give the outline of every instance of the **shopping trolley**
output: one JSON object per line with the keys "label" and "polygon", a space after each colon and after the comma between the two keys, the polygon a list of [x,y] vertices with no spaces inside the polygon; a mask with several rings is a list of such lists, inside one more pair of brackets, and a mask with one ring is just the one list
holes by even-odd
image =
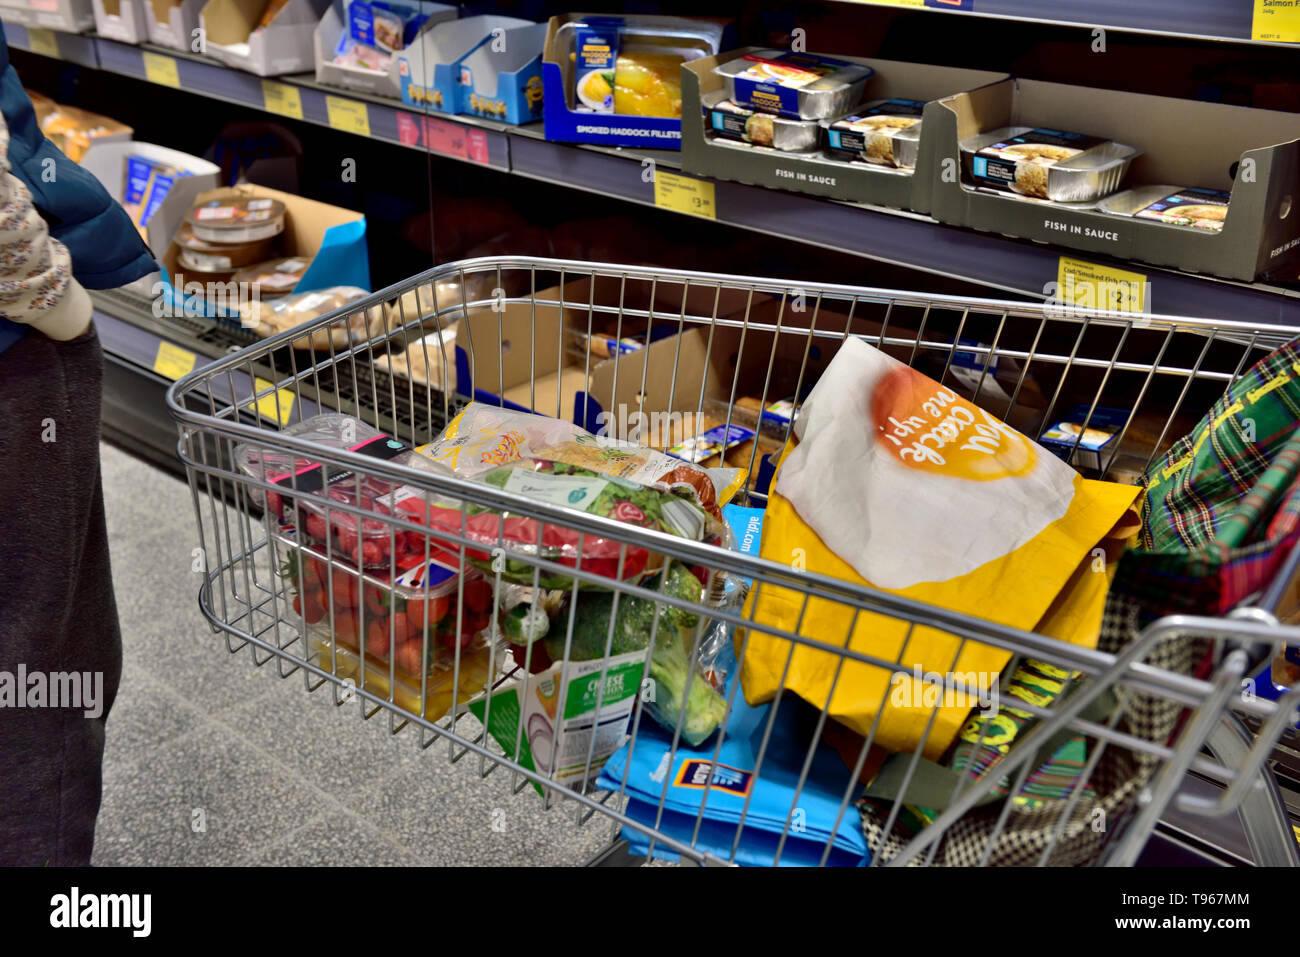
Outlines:
{"label": "shopping trolley", "polygon": [[[756,391],[759,410],[780,398],[804,396],[838,344],[855,335],[952,387],[1037,440],[1068,406],[1086,410],[1085,426],[1100,409],[1121,404],[1128,412],[1113,447],[1090,465],[1095,478],[1138,474],[1256,360],[1292,336],[1282,326],[1077,309],[1063,304],[1016,302],[511,256],[447,264],[197,370],[171,386],[167,404],[179,427],[178,449],[191,485],[206,573],[199,595],[200,609],[233,654],[247,648],[256,666],[275,661],[281,678],[300,674],[308,692],[329,686],[337,704],[353,703],[367,720],[382,713],[393,733],[412,726],[422,749],[442,740],[452,761],[477,756],[481,774],[507,767],[517,791],[532,784],[548,803],[572,802],[578,824],[604,814],[641,840],[697,863],[732,863],[747,819],[740,815],[730,853],[697,842],[713,781],[706,783],[692,837],[659,828],[665,797],[651,823],[627,815],[625,785],[598,787],[591,749],[582,774],[565,782],[522,761],[485,732],[488,717],[467,708],[522,680],[531,665],[505,649],[495,615],[467,647],[456,642],[436,675],[426,668],[403,693],[395,655],[368,651],[365,603],[356,610],[356,641],[333,640],[340,589],[391,589],[391,570],[360,569],[328,541],[316,548],[326,621],[310,625],[292,606],[294,578],[283,571],[304,553],[304,532],[266,507],[266,493],[293,494],[263,473],[250,475],[231,464],[241,447],[321,463],[356,487],[353,501],[325,501],[324,509],[357,522],[379,522],[390,541],[419,534],[429,557],[431,536],[424,524],[359,506],[363,481],[413,489],[419,495],[518,515],[576,536],[579,560],[563,565],[501,538],[482,572],[499,596],[504,562],[531,570],[533,584],[562,573],[573,598],[591,585],[698,615],[693,651],[707,622],[749,637],[763,635],[898,673],[908,666],[849,646],[845,635],[808,635],[770,628],[717,601],[712,586],[698,603],[670,596],[652,584],[618,580],[583,567],[582,544],[600,539],[618,544],[620,569],[631,548],[708,571],[709,581],[747,581],[750,593],[777,587],[893,618],[1006,650],[1015,664],[1033,658],[1075,675],[1067,693],[1044,706],[1022,704],[1038,721],[998,763],[963,785],[927,827],[872,847],[871,864],[935,863],[943,839],[1003,781],[1023,782],[1041,745],[1066,731],[1086,736],[1091,755],[1037,863],[1081,862],[1058,854],[1073,806],[1106,750],[1140,756],[1150,771],[1087,860],[1131,865],[1171,800],[1188,814],[1242,814],[1257,862],[1296,864],[1296,847],[1267,764],[1275,740],[1295,718],[1295,690],[1275,702],[1241,692],[1247,669],[1300,635],[1277,618],[1288,585],[1279,581],[1252,606],[1223,617],[1174,616],[1155,622],[1129,645],[1112,653],[1080,647],[741,553],[529,499],[492,485],[306,442],[281,428],[325,408],[345,413],[413,447],[430,442],[469,400],[519,406],[586,425],[591,407],[654,401],[702,421],[707,405],[729,426],[741,418],[741,394]],[[1104,694],[1138,694],[1184,710],[1174,736],[1151,741],[1114,720],[1097,722],[1087,709]],[[1163,642],[1208,641],[1214,669],[1202,679],[1145,660]],[[375,309],[385,316],[378,332],[340,344],[313,334]],[[832,830],[856,815],[857,779],[874,742],[869,734],[846,760],[852,767]],[[1235,713],[1257,722],[1257,734],[1218,757],[1204,746]],[[740,465],[748,478],[738,501],[761,507],[769,486],[757,441]],[[694,379],[681,368],[682,336],[694,330],[721,367]],[[476,548],[462,529],[441,532],[437,543],[468,568]],[[1222,786],[1212,801],[1176,793],[1189,772]],[[798,779],[791,815],[810,774],[812,751],[828,720],[822,711]],[[383,357],[401,350],[428,374],[398,376]],[[978,863],[988,862],[1007,822],[1005,810],[996,820]],[[626,731],[632,749],[651,718],[637,707]],[[466,575],[458,582],[454,634],[463,635]],[[753,771],[759,777],[779,704],[772,708]],[[615,438],[627,438],[627,415],[600,421]],[[601,355],[590,345],[601,332],[620,347]],[[672,736],[669,767],[682,743],[683,708]],[[883,834],[906,803],[909,773]],[[792,825],[787,819],[774,855],[779,862]],[[944,691],[960,690],[956,676],[940,675]],[[576,376],[576,394],[554,385]]]}

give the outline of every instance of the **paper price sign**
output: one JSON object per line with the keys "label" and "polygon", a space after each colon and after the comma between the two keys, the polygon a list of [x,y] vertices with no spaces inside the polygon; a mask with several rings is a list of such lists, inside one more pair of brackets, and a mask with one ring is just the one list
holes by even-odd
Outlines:
{"label": "paper price sign", "polygon": [[176,380],[181,378],[193,370],[197,358],[195,354],[163,340],[159,344],[153,365],[153,370],[169,379]]}
{"label": "paper price sign", "polygon": [[367,108],[365,103],[328,95],[326,99],[329,124],[334,129],[369,137],[370,133]]}
{"label": "paper price sign", "polygon": [[60,54],[56,38],[53,32],[45,29],[29,28],[27,32],[28,36],[28,48],[30,52],[54,58],[59,58]]}
{"label": "paper price sign", "polygon": [[142,55],[147,81],[180,89],[180,84],[176,61],[173,57],[145,52]]}
{"label": "paper price sign", "polygon": [[264,98],[265,109],[269,112],[295,119],[303,120],[303,111],[300,93],[297,88],[278,82],[263,80],[261,84]]}
{"label": "paper price sign", "polygon": [[715,188],[713,183],[656,169],[654,179],[654,189],[655,205],[660,208],[716,220]]}
{"label": "paper price sign", "polygon": [[1058,263],[1057,296],[1060,302],[1084,309],[1112,312],[1144,312],[1146,305],[1147,277],[1143,274],[1062,256]]}
{"label": "paper price sign", "polygon": [[1295,43],[1300,42],[1300,7],[1295,3],[1280,3],[1275,0],[1255,0],[1253,12],[1251,36],[1252,40]]}
{"label": "paper price sign", "polygon": [[[261,416],[276,421],[282,427],[289,422],[296,397],[294,393],[283,388],[279,388],[249,403],[247,407],[251,410],[254,406]],[[259,394],[271,388],[273,383],[256,376],[254,383],[254,395]]]}

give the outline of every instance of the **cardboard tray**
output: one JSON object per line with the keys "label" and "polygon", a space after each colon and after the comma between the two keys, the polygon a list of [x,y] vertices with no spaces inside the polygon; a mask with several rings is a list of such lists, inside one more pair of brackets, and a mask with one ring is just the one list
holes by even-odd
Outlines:
{"label": "cardboard tray", "polygon": [[99,36],[131,44],[139,44],[148,38],[148,26],[145,13],[145,0],[92,0],[95,26],[95,31]]}
{"label": "cardboard tray", "polygon": [[400,97],[404,103],[452,114],[461,113],[461,63],[479,48],[515,29],[536,26],[530,21],[511,17],[483,15],[440,23],[419,35],[413,43],[396,58],[400,85]]}
{"label": "cardboard tray", "polygon": [[290,0],[276,15],[268,27],[255,29],[266,5],[266,0],[209,0],[201,9],[199,18],[206,42],[204,52],[227,65],[262,76],[315,71],[314,31],[331,0]]}
{"label": "cardboard tray", "polygon": [[176,229],[202,193],[219,186],[221,169],[213,163],[185,153],[157,145],[135,141],[93,141],[80,164],[98,179],[116,202],[122,202],[126,157],[136,155],[170,164],[190,171],[191,175],[176,180],[161,205],[150,218],[146,227],[149,247],[155,256],[162,257],[167,250]]}
{"label": "cardboard tray", "polygon": [[848,162],[820,154],[797,154],[768,149],[716,144],[705,132],[701,106],[704,96],[724,89],[724,79],[712,71],[717,64],[762,48],[747,47],[715,57],[702,58],[682,66],[682,168],[684,172],[767,187],[924,213],[929,212],[931,185],[940,171],[942,153],[936,150],[934,137],[926,136],[935,101],[960,91],[972,90],[1007,80],[1007,74],[884,60],[847,57],[838,58],[872,67],[876,74],[867,81],[865,100],[900,98],[929,101],[924,112],[916,169],[905,170],[859,162]]}
{"label": "cardboard tray", "polygon": [[207,0],[143,0],[146,27],[148,40],[154,44],[183,51],[192,51],[195,40],[194,32],[199,26],[199,14]]}
{"label": "cardboard tray", "polygon": [[[932,156],[953,159],[952,165],[933,168],[931,212],[938,221],[1130,260],[1247,281],[1295,263],[1300,253],[1300,216],[1291,208],[1300,191],[1300,115],[1234,106],[1028,80],[1006,80],[981,89],[960,93],[926,107],[923,140],[929,140]],[[1072,208],[978,191],[961,181],[958,143],[968,137],[1009,125],[1044,126],[1110,138],[1142,149],[1120,189],[1159,183],[1231,190],[1231,204],[1222,230],[1216,233],[1106,213],[1094,208]]]}
{"label": "cardboard tray", "polygon": [[93,29],[96,24],[92,0],[20,0],[20,2],[0,3],[0,15],[6,21],[29,27],[50,29],[71,33],[79,33]]}
{"label": "cardboard tray", "polygon": [[493,31],[488,40],[460,61],[458,112],[485,117],[517,125],[541,119],[543,105],[541,71],[542,46],[548,27],[544,24],[533,24],[528,26]]}
{"label": "cardboard tray", "polygon": [[[250,196],[268,196],[286,205],[286,223],[281,251],[282,258],[297,256],[311,257],[312,262],[291,292],[304,292],[342,285],[370,289],[368,254],[365,237],[366,222],[363,214],[260,186],[243,185],[205,190],[193,198],[191,205],[211,200]],[[225,308],[219,300],[194,301],[193,276],[178,283],[184,272],[179,263],[179,245],[170,240],[160,259],[174,308],[187,314],[237,320],[237,310],[228,307],[229,297],[236,292],[230,283],[215,284],[227,302]]]}
{"label": "cardboard tray", "polygon": [[[561,29],[565,24],[605,14],[567,14],[553,17],[549,21],[542,57],[543,109],[546,139],[565,142],[582,142],[613,146],[628,146],[676,150],[681,148],[683,121],[674,117],[654,117],[575,111],[569,107],[571,69],[568,62],[568,50],[561,48]],[[691,26],[709,32],[715,50],[721,43],[724,29],[716,23],[699,20],[691,22]],[[638,22],[652,25],[658,20],[669,26],[682,24],[682,17],[636,16]],[[683,89],[683,116],[687,115],[686,97]]]}
{"label": "cardboard tray", "polygon": [[[334,0],[325,12],[314,32],[315,73],[317,82],[336,87],[397,99],[401,98],[401,86],[398,70],[399,53],[391,55],[389,70],[384,73],[337,65],[332,62],[340,39],[347,28],[347,1]],[[428,14],[428,18],[421,27],[421,35],[439,23],[455,19],[458,11],[456,7],[438,3],[421,3],[420,11]],[[411,44],[418,42],[418,34]]]}

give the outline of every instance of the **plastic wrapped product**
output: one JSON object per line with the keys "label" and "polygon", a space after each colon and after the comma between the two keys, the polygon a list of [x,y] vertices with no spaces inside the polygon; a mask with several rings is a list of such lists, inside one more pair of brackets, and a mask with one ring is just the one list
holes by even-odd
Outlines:
{"label": "plastic wrapped product", "polygon": [[1222,230],[1228,212],[1231,193],[1214,189],[1166,186],[1141,187],[1123,191],[1105,199],[1097,205],[1102,212],[1156,221],[1163,224],[1212,232]]}
{"label": "plastic wrapped product", "polygon": [[[357,287],[338,286],[324,289],[287,295],[265,302],[259,300],[243,302],[240,307],[240,323],[265,339],[317,318],[340,310],[370,294]],[[293,340],[291,344],[294,349],[338,349],[365,342],[381,333],[385,328],[384,310],[378,306],[360,312],[354,312],[323,328],[314,330],[310,335]]]}
{"label": "plastic wrapped product", "polygon": [[867,81],[875,73],[869,66],[819,55],[776,50],[763,50],[721,63],[713,70],[725,80],[728,99],[739,106],[798,119],[823,119],[845,115],[860,101]]}
{"label": "plastic wrapped product", "polygon": [[208,201],[195,206],[184,220],[198,239],[215,243],[246,243],[270,238],[284,231],[286,207],[278,200],[267,197],[243,197]]}
{"label": "plastic wrapped product", "polygon": [[[368,568],[403,570],[423,558],[426,548],[422,534],[394,530],[387,517],[393,512],[388,500],[399,487],[372,476],[363,476],[358,484],[355,471],[328,466],[310,458],[289,456],[278,450],[240,444],[234,451],[234,464],[243,474],[278,487],[266,493],[265,507],[286,528],[297,527],[300,540],[324,549],[328,542],[330,556]],[[392,460],[431,473],[438,469],[426,460],[413,454],[405,444],[379,432],[352,416],[331,413],[314,417],[286,428],[283,432],[330,449],[343,449],[380,460]],[[355,506],[375,514],[372,520],[330,505]]]}
{"label": "plastic wrapped product", "polygon": [[[701,542],[723,544],[728,533],[725,524],[704,510],[689,485],[665,489],[642,485],[574,465],[541,458],[523,458],[477,475],[475,480],[536,500]],[[608,578],[636,581],[660,568],[664,558],[641,547],[543,522],[527,516],[467,505],[463,515],[459,504],[445,503],[430,504],[426,519],[431,528],[462,534],[484,547],[466,552],[470,561],[483,568],[499,568],[505,580],[531,585],[536,568],[524,558],[534,556]],[[541,570],[537,584],[544,588],[565,588],[573,583],[567,575]],[[492,551],[501,546],[505,551],[496,567],[492,566]]]}
{"label": "plastic wrapped product", "polygon": [[814,149],[820,140],[821,128],[816,121],[799,120],[745,108],[725,99],[718,99],[714,96],[715,101],[705,109],[705,124],[714,136],[758,146],[769,147],[788,152],[801,152]]}
{"label": "plastic wrapped product", "polygon": [[592,434],[572,423],[542,415],[499,408],[472,402],[450,423],[439,438],[416,451],[462,476],[472,476],[521,458],[536,457],[585,468],[605,475],[663,491],[688,488],[700,508],[719,519],[721,507],[740,489],[741,471],[731,468],[706,469],[647,447]]}
{"label": "plastic wrapped product", "polygon": [[237,271],[233,277],[236,282],[248,284],[250,288],[257,290],[258,296],[263,299],[279,297],[291,293],[310,265],[312,257],[290,257],[260,262]]}
{"label": "plastic wrapped product", "polygon": [[232,272],[254,263],[262,262],[271,256],[278,241],[278,236],[241,244],[214,243],[196,238],[189,224],[182,224],[175,234],[174,241],[180,249],[180,262],[189,268],[205,272]]}
{"label": "plastic wrapped product", "polygon": [[1060,202],[1092,202],[1117,190],[1130,163],[1141,152],[1132,147],[1087,134],[1021,126],[1004,128],[962,141],[960,145],[966,174],[979,186]]}
{"label": "plastic wrapped product", "polygon": [[875,164],[910,169],[916,166],[924,101],[893,99],[872,104],[852,115],[829,123],[823,122],[827,129],[827,148],[831,155]]}

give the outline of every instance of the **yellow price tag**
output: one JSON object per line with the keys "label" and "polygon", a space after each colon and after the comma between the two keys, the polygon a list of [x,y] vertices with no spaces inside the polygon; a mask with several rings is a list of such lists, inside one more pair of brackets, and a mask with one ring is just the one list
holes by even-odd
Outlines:
{"label": "yellow price tag", "polygon": [[[294,393],[286,389],[279,388],[274,391],[257,399],[255,404],[258,413],[264,417],[277,421],[280,426],[284,426],[289,422],[296,397]],[[254,394],[260,393],[272,387],[273,383],[259,377],[255,377],[254,384]],[[249,403],[250,409],[254,403]]]}
{"label": "yellow price tag", "polygon": [[1085,309],[1095,309],[1110,312],[1143,312],[1146,306],[1147,277],[1143,274],[1062,256],[1058,263],[1057,297],[1058,301]]}
{"label": "yellow price tag", "polygon": [[154,372],[176,381],[193,370],[197,358],[195,354],[163,340],[159,345],[153,366]]}
{"label": "yellow price tag", "polygon": [[369,137],[370,133],[367,107],[365,103],[334,96],[326,96],[329,125],[334,129]]}
{"label": "yellow price tag", "polygon": [[682,213],[700,216],[711,219],[716,219],[715,187],[713,183],[656,169],[654,177],[654,193],[656,206]]}
{"label": "yellow price tag", "polygon": [[180,89],[180,83],[176,61],[173,57],[143,51],[143,61],[147,81]]}
{"label": "yellow price tag", "polygon": [[1252,39],[1256,40],[1293,43],[1300,42],[1300,7],[1293,2],[1278,2],[1278,0],[1255,0],[1252,19]]}
{"label": "yellow price tag", "polygon": [[303,120],[303,112],[299,88],[268,80],[263,80],[261,84],[264,98],[265,109],[269,112],[295,119]]}
{"label": "yellow price tag", "polygon": [[29,52],[55,58],[61,57],[55,35],[52,30],[33,28],[27,28]]}
{"label": "yellow price tag", "polygon": [[863,3],[871,5],[920,8],[925,6],[924,0],[857,0],[857,2]]}

